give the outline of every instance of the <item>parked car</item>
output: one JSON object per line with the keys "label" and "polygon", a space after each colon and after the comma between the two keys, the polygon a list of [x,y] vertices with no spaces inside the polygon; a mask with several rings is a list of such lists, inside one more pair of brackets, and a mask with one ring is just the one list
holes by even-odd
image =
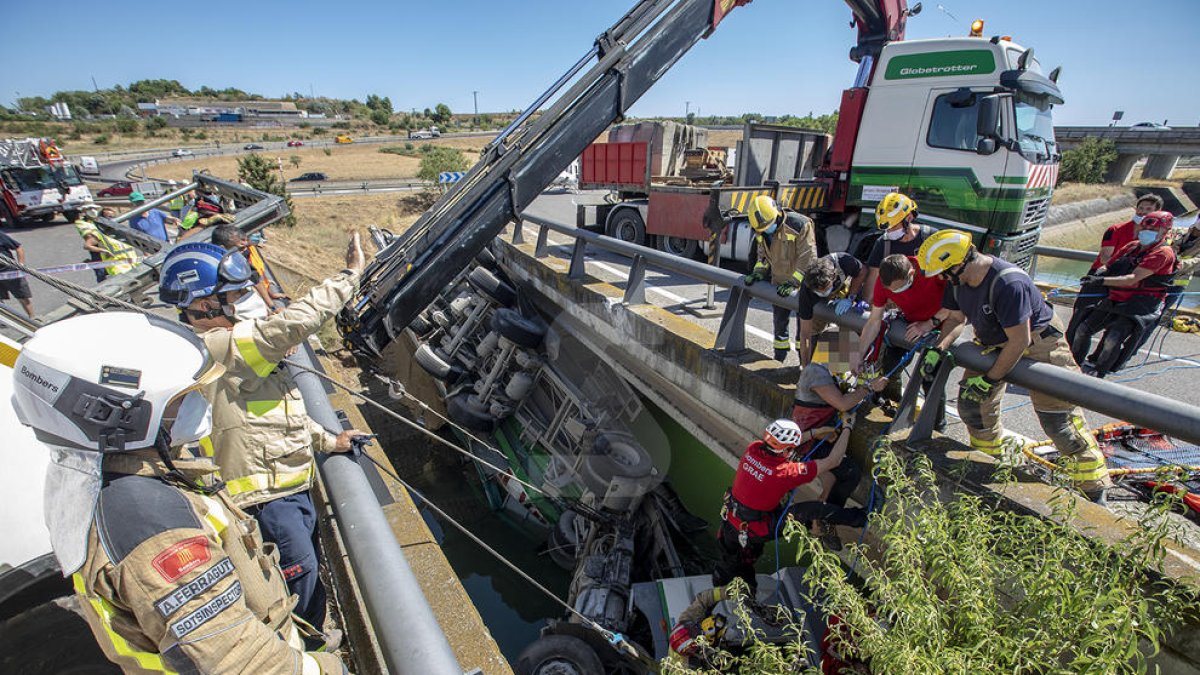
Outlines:
{"label": "parked car", "polygon": [[191,150],[185,148],[181,148],[173,151],[172,155],[175,157],[187,157],[195,155]]}
{"label": "parked car", "polygon": [[119,181],[99,190],[96,197],[112,197],[127,196],[134,191],[134,187],[132,183],[125,181]]}
{"label": "parked car", "polygon": [[252,144],[247,144],[243,146],[243,150],[260,150],[264,149],[264,146],[256,144],[250,143]]}
{"label": "parked car", "polygon": [[308,172],[289,180],[289,182],[308,181],[323,181],[328,179],[327,175],[321,172]]}
{"label": "parked car", "polygon": [[1159,131],[1168,131],[1173,130],[1168,125],[1152,122],[1141,122],[1131,125],[1130,129],[1142,131],[1144,130]]}
{"label": "parked car", "polygon": [[291,140],[287,142],[287,147],[301,147],[305,144],[299,140]]}
{"label": "parked car", "polygon": [[342,134],[335,137],[335,142],[339,144],[345,144],[354,143],[353,138],[348,135]]}

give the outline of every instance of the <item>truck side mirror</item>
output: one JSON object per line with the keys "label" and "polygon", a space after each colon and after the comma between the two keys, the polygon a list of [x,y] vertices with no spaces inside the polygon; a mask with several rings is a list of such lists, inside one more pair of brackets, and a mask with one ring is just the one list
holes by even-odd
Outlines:
{"label": "truck side mirror", "polygon": [[993,94],[978,99],[977,134],[984,139],[997,139],[1000,123],[1000,108],[1001,95]]}
{"label": "truck side mirror", "polygon": [[976,152],[980,155],[987,155],[994,154],[997,149],[997,141],[993,138],[980,138],[977,143]]}

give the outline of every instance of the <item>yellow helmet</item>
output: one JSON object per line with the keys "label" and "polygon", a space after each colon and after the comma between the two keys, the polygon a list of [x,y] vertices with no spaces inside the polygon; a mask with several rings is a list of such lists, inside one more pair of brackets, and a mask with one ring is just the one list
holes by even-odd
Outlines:
{"label": "yellow helmet", "polygon": [[929,277],[941,274],[967,260],[973,248],[972,237],[968,234],[959,230],[945,229],[934,233],[925,240],[918,249],[917,256],[918,264],[925,276]]}
{"label": "yellow helmet", "polygon": [[762,232],[778,221],[782,213],[772,196],[760,195],[752,200],[748,214],[751,227],[758,232]]}
{"label": "yellow helmet", "polygon": [[876,207],[876,218],[877,226],[881,229],[888,229],[900,224],[906,219],[909,214],[914,213],[917,209],[917,203],[910,198],[898,192],[887,193],[878,203]]}

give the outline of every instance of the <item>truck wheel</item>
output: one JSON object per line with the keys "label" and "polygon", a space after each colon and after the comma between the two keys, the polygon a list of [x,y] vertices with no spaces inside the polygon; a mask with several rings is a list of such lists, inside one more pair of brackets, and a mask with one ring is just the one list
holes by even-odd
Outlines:
{"label": "truck wheel", "polygon": [[509,307],[515,302],[516,292],[512,287],[498,278],[488,269],[481,267],[476,267],[468,274],[468,282],[479,292],[502,307]]}
{"label": "truck wheel", "polygon": [[661,235],[657,237],[657,247],[661,251],[687,259],[694,259],[699,249],[699,243],[695,240],[665,235]]}
{"label": "truck wheel", "polygon": [[17,225],[17,220],[6,204],[0,202],[0,225],[9,228],[15,228]]}
{"label": "truck wheel", "polygon": [[53,221],[56,215],[55,213],[49,213],[47,214],[43,214],[38,217],[39,222],[44,223],[49,223]]}
{"label": "truck wheel", "polygon": [[600,433],[596,438],[591,452],[585,455],[581,467],[581,476],[585,485],[593,492],[602,496],[607,490],[614,477],[639,478],[650,476],[653,469],[653,461],[644,448],[628,433],[608,431]]}
{"label": "truck wheel", "polygon": [[601,675],[605,672],[600,658],[588,644],[579,638],[566,635],[547,635],[530,644],[518,657],[514,670],[517,675]]}
{"label": "truck wheel", "polygon": [[450,362],[441,352],[432,348],[427,344],[422,344],[415,352],[414,357],[420,367],[436,379],[452,385],[456,383],[465,375],[465,371],[459,366]]}
{"label": "truck wheel", "polygon": [[75,595],[58,598],[17,615],[0,624],[0,672],[45,675],[68,673],[72,675],[101,675],[120,674],[121,670],[105,658],[80,612],[79,600]]}
{"label": "truck wheel", "polygon": [[477,394],[464,391],[451,397],[446,401],[447,417],[456,424],[468,430],[485,434],[489,434],[494,431],[497,420],[493,417],[487,407],[479,399]]}
{"label": "truck wheel", "polygon": [[639,245],[645,245],[645,224],[640,214],[636,209],[628,208],[622,208],[614,215],[606,228],[608,236],[627,242]]}
{"label": "truck wheel", "polygon": [[423,337],[433,330],[434,327],[432,323],[423,317],[418,315],[409,322],[408,327],[413,333],[419,337]]}
{"label": "truck wheel", "polygon": [[566,510],[560,516],[558,521],[548,534],[547,545],[547,552],[552,561],[561,568],[568,571],[575,571],[579,546],[579,542],[574,527],[574,521],[578,516],[574,511]]}
{"label": "truck wheel", "polygon": [[492,330],[523,348],[536,349],[543,343],[547,328],[537,321],[530,319],[511,309],[501,308],[493,313],[491,324]]}
{"label": "truck wheel", "polygon": [[78,219],[80,215],[80,212],[76,210],[72,210],[70,211],[64,211],[64,217],[68,223],[75,223]]}

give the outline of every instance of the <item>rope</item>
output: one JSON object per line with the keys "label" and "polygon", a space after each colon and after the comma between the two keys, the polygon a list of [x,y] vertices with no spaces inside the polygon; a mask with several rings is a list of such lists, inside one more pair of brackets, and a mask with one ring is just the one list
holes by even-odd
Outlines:
{"label": "rope", "polygon": [[96,311],[104,311],[104,303],[146,315],[152,315],[149,311],[132,303],[94,291],[63,279],[42,272],[37,269],[17,261],[12,257],[4,253],[0,253],[0,260],[5,264],[23,272],[29,276],[39,280],[76,299],[86,303]]}

